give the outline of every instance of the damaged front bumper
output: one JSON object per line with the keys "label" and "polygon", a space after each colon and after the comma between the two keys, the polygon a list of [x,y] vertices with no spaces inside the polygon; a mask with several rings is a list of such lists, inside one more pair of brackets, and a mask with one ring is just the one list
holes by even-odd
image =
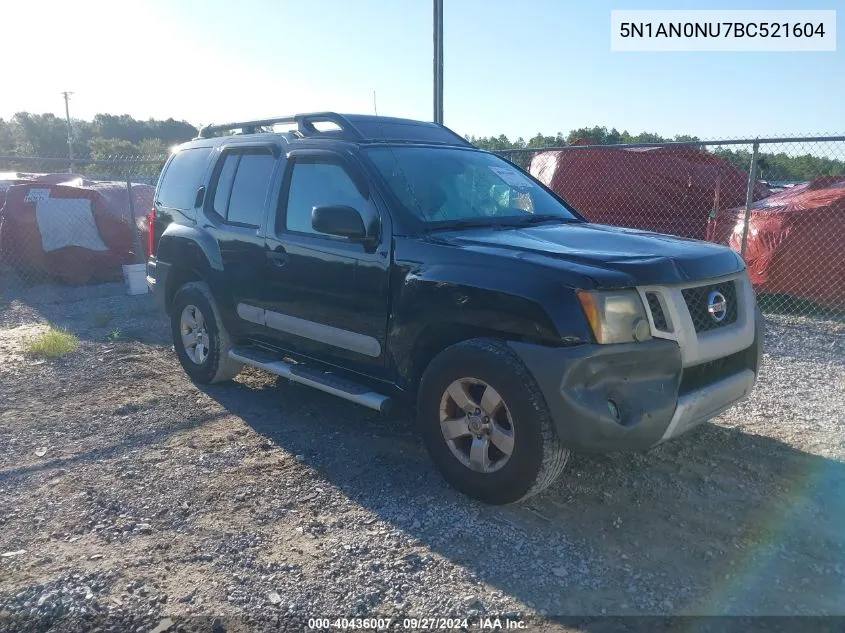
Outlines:
{"label": "damaged front bumper", "polygon": [[535,377],[548,405],[559,436],[564,445],[576,451],[597,452],[643,450],[678,436],[697,425],[711,419],[749,395],[755,383],[761,361],[763,330],[762,316],[757,309],[755,316],[755,334],[752,346],[722,359],[687,369],[683,368],[681,351],[676,341],[656,339],[641,343],[554,348],[518,342],[509,343]]}

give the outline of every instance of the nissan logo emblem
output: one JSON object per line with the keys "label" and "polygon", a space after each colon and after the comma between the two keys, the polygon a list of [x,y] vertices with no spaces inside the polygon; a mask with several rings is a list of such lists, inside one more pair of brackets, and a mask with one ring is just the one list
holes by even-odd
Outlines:
{"label": "nissan logo emblem", "polygon": [[715,322],[720,323],[726,318],[728,310],[727,301],[724,295],[717,291],[713,291],[708,294],[707,308],[708,312]]}

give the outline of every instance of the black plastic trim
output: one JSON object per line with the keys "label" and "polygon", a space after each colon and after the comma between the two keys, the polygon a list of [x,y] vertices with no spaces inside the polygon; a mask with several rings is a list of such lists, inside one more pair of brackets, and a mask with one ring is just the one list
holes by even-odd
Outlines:
{"label": "black plastic trim", "polygon": [[[555,348],[516,342],[509,343],[527,366],[538,383],[548,405],[560,439],[566,447],[583,452],[598,452],[646,450],[660,440],[669,424],[676,408],[682,371],[681,352],[677,342],[655,339],[647,342],[615,345],[599,345],[589,344],[566,348]],[[619,418],[613,416],[608,403],[609,399],[617,406]]]}

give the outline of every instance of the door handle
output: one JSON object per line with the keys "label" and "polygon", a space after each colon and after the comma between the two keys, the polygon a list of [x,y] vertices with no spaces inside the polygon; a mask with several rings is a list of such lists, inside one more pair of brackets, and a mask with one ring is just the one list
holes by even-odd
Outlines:
{"label": "door handle", "polygon": [[275,266],[280,267],[284,266],[287,261],[288,257],[286,252],[282,249],[278,249],[273,251],[267,251],[266,253],[267,257]]}

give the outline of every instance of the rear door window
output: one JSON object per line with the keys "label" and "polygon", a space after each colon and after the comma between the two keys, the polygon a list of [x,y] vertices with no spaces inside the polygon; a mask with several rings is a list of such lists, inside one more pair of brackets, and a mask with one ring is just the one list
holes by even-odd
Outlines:
{"label": "rear door window", "polygon": [[246,149],[226,152],[214,186],[213,211],[228,223],[241,226],[260,227],[267,196],[276,163],[275,157],[268,151],[260,149]]}
{"label": "rear door window", "polygon": [[197,191],[205,171],[212,148],[185,148],[174,155],[161,178],[157,197],[157,201],[161,206],[174,209],[187,210],[193,209],[195,203]]}
{"label": "rear door window", "polygon": [[213,211],[223,218],[226,217],[228,207],[235,175],[240,159],[240,153],[229,153],[226,156],[218,177],[216,186],[213,207]]}

